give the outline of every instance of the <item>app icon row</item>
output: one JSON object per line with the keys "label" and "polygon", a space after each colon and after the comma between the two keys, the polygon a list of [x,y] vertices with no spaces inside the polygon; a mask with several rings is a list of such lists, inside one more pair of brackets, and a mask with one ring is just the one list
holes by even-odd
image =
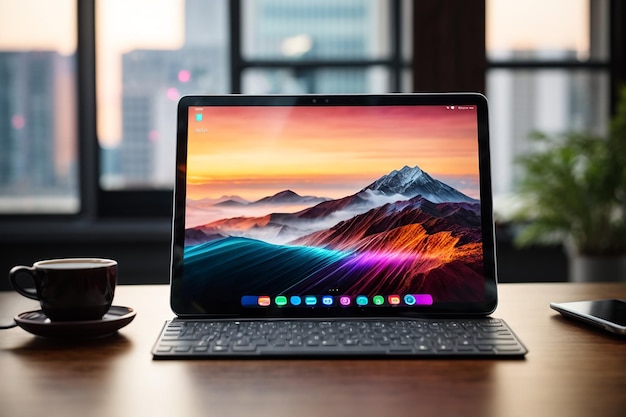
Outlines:
{"label": "app icon row", "polygon": [[420,306],[433,304],[433,297],[429,294],[406,294],[404,295],[377,295],[370,297],[363,295],[352,296],[344,295],[339,296],[327,295],[293,295],[289,296],[283,295],[272,297],[265,295],[247,295],[242,297],[241,302],[243,307],[307,307],[319,306],[324,307],[340,306],[344,307],[355,306],[359,307],[372,306]]}

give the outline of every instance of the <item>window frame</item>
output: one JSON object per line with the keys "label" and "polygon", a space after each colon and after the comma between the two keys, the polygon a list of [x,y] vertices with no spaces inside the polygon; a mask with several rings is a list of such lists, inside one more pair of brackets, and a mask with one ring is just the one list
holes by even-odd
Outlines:
{"label": "window frame", "polygon": [[[92,100],[87,93],[80,102],[80,108],[89,112],[90,116],[84,124],[88,124],[81,131],[81,137],[93,137],[85,147],[86,156],[80,151],[91,166],[97,166],[95,177],[93,172],[81,172],[86,181],[86,187],[81,190],[81,195],[86,195],[88,200],[81,203],[99,218],[171,218],[173,191],[160,189],[154,190],[143,189],[112,191],[102,189],[99,182],[100,167],[96,131],[89,124],[95,124],[95,34],[95,0],[78,3],[83,5],[83,14],[79,13],[79,34],[85,35],[78,38],[86,43],[84,55],[89,62],[82,63],[87,74],[80,86],[80,90],[94,91]],[[245,59],[242,50],[242,41],[243,13],[241,0],[232,0],[228,2],[229,36],[229,50],[230,92],[236,94],[242,93],[242,80],[244,71],[250,68],[266,69],[271,68],[318,69],[323,68],[360,68],[385,67],[391,75],[390,92],[402,92],[402,71],[412,68],[412,62],[404,59],[402,55],[403,47],[403,37],[402,0],[390,0],[389,26],[391,31],[391,44],[389,57],[381,59],[338,60],[334,59],[293,61]],[[96,143],[95,150],[91,145]],[[94,196],[93,189],[97,190]]]}
{"label": "window frame", "polygon": [[[486,64],[485,75],[491,70],[503,69],[512,71],[525,70],[539,71],[544,70],[556,70],[577,71],[577,70],[606,72],[609,76],[609,85],[610,101],[609,105],[610,113],[614,113],[618,95],[619,84],[626,82],[626,76],[624,64],[624,59],[626,55],[624,51],[625,32],[622,28],[626,20],[625,15],[626,9],[620,0],[607,0],[608,13],[609,19],[608,56],[602,59],[592,58],[585,60],[570,59],[566,60],[527,60],[487,59]],[[592,18],[589,23],[592,32],[601,29],[594,26],[601,24]],[[597,0],[588,0],[592,8]]]}
{"label": "window frame", "polygon": [[[172,190],[149,190],[105,191],[100,186],[100,151],[96,129],[96,35],[95,0],[77,1],[77,104],[80,210],[78,214],[0,214],[0,221],[10,223],[17,219],[71,222],[75,220],[85,224],[116,219],[145,219],[149,222],[167,220],[171,217]],[[391,54],[387,59],[355,60],[323,60],[291,62],[276,60],[245,60],[242,55],[241,36],[242,15],[241,0],[231,0],[229,18],[231,39],[230,52],[231,92],[236,93],[241,92],[241,78],[244,70],[250,68],[302,68],[313,69],[330,67],[365,68],[383,65],[391,70],[392,91],[401,91],[403,70],[412,69],[412,62],[419,62],[414,51],[412,61],[403,59],[402,0],[390,0],[390,17],[393,30]],[[523,61],[486,61],[481,57],[473,58],[487,70],[500,68],[523,69],[544,69],[548,68],[571,69],[583,69],[609,71],[611,95],[610,109],[614,112],[618,84],[626,82],[626,70],[624,44],[625,37],[626,7],[618,0],[608,0],[610,11],[610,45],[608,60],[579,62]],[[457,16],[458,8],[456,1],[439,1],[435,7],[430,0],[415,0],[412,4],[414,21],[420,10],[426,8],[443,10],[443,16]],[[429,59],[428,55],[420,54],[420,58]],[[414,45],[416,35],[413,31]]]}
{"label": "window frame", "polygon": [[[616,95],[619,84],[615,61],[615,57],[624,52],[616,49],[619,41],[615,28],[619,21],[621,2],[613,0],[587,0],[590,10],[588,25],[591,44],[590,56],[586,59],[579,60],[574,57],[563,59],[530,58],[526,59],[514,58],[487,58],[485,69],[485,77],[503,70],[507,76],[514,77],[521,75],[528,77],[534,77],[538,75],[555,74],[568,77],[584,75],[595,81],[600,79],[608,81],[606,97],[603,90],[603,103],[607,105],[604,110],[608,110],[606,118],[615,113]],[[505,206],[509,205],[508,201],[513,198],[518,185],[516,181],[520,172],[511,163],[532,144],[527,139],[514,136],[505,138],[505,143],[503,147],[508,149],[507,156],[511,157],[511,161],[499,162],[494,162],[498,167],[494,169],[501,175],[502,183],[494,182],[494,198],[501,202],[496,205],[506,213]],[[595,50],[594,45],[599,48],[602,52]],[[491,123],[494,128],[498,123]],[[504,165],[510,166],[505,171]],[[605,38],[603,30],[607,30]],[[538,129],[537,125],[531,128]],[[531,134],[531,130],[526,133]],[[605,96],[608,100],[604,101]],[[608,31],[606,26],[608,22]]]}
{"label": "window frame", "polygon": [[242,0],[231,0],[229,10],[230,63],[231,81],[230,89],[231,93],[238,94],[242,93],[242,82],[244,70],[252,68],[269,69],[304,69],[313,70],[327,68],[358,68],[365,69],[375,67],[386,67],[391,75],[390,92],[402,92],[402,73],[404,69],[410,69],[412,62],[405,61],[402,56],[403,40],[402,0],[389,0],[389,23],[391,44],[389,57],[380,59],[319,59],[294,61],[275,59],[244,59],[242,44],[243,13]]}

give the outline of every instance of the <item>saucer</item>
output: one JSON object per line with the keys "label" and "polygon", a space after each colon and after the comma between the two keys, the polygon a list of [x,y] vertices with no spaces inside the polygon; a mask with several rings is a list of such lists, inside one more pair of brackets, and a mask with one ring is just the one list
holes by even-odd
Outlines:
{"label": "saucer", "polygon": [[111,306],[107,313],[99,320],[77,321],[51,321],[41,310],[24,312],[13,318],[19,327],[37,336],[59,338],[86,338],[101,337],[109,335],[129,324],[136,317],[136,313],[133,308],[118,306]]}

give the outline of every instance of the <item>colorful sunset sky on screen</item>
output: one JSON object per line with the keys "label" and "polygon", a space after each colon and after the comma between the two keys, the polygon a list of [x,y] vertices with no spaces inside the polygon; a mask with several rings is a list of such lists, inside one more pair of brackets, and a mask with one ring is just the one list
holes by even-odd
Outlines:
{"label": "colorful sunset sky on screen", "polygon": [[223,195],[237,195],[251,200],[271,195],[279,191],[289,189],[302,195],[313,195],[335,198],[357,191],[381,176],[404,166],[418,166],[432,176],[450,184],[472,197],[478,198],[478,158],[476,109],[472,106],[462,110],[439,106],[321,107],[315,106],[279,107],[275,106],[241,107],[190,107],[187,177],[187,197],[191,199],[217,198]]}

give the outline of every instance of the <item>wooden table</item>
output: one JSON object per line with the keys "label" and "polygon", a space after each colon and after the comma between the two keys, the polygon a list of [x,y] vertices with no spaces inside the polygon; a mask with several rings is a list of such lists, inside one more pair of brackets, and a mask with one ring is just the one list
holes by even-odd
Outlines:
{"label": "wooden table", "polygon": [[[119,286],[113,304],[134,307],[138,313],[135,321],[115,335],[103,340],[67,343],[35,337],[18,328],[0,331],[0,416],[12,417],[29,416],[116,416],[181,416],[389,416],[393,415],[472,416],[591,416],[595,417],[626,416],[626,341],[565,320],[548,307],[549,302],[607,298],[626,298],[626,283],[594,284],[559,283],[555,284],[504,284],[500,286],[500,305],[493,316],[505,319],[530,350],[525,360],[238,360],[152,361],[150,350],[165,320],[172,317],[168,304],[168,286]],[[0,317],[38,308],[37,304],[12,292],[0,292]]]}

